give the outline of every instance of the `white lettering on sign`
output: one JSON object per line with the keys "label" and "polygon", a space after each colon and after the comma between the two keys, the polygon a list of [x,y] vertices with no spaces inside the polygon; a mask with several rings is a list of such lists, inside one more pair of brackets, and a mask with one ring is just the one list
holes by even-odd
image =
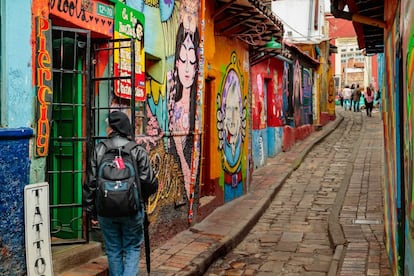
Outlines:
{"label": "white lettering on sign", "polygon": [[24,204],[25,208],[25,234],[26,252],[27,274],[28,276],[37,275],[42,275],[46,276],[53,275],[53,269],[51,257],[50,231],[49,224],[49,206],[48,202],[49,198],[49,185],[45,182],[26,185],[24,189],[24,196],[25,200]]}

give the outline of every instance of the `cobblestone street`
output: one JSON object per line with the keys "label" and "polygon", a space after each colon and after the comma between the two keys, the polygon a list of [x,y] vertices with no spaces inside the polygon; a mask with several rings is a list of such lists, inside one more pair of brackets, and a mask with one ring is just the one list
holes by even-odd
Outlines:
{"label": "cobblestone street", "polygon": [[[311,150],[298,168],[287,179],[262,217],[241,243],[229,253],[215,262],[205,274],[209,276],[218,275],[344,275],[391,275],[383,242],[383,206],[381,184],[381,175],[383,147],[382,128],[379,112],[374,113],[372,118],[361,112],[355,113],[337,108],[337,112],[344,116],[344,121],[328,136]],[[333,236],[328,235],[329,217],[340,224],[342,231],[332,230]]]}

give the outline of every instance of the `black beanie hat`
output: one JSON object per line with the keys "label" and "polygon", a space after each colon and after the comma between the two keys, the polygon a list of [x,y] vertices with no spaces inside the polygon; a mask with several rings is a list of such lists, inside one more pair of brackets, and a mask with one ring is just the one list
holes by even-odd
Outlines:
{"label": "black beanie hat", "polygon": [[108,119],[109,125],[113,130],[121,135],[126,137],[131,135],[132,134],[132,130],[130,122],[128,116],[124,113],[119,111],[115,111],[110,113]]}

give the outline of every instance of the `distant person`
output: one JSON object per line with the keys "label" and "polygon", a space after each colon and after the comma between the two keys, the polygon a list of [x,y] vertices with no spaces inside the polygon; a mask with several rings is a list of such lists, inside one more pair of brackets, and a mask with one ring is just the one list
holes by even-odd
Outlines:
{"label": "distant person", "polygon": [[351,110],[351,103],[352,91],[349,86],[350,85],[346,85],[342,92],[344,100],[343,106],[344,108],[344,110]]}
{"label": "distant person", "polygon": [[339,90],[338,95],[340,102],[341,107],[343,107],[344,103],[344,100],[343,95],[341,90],[340,92]]}
{"label": "distant person", "polygon": [[354,90],[353,97],[353,111],[355,112],[359,112],[360,110],[360,106],[361,90],[359,86],[359,84],[357,84]]}
{"label": "distant person", "polygon": [[374,93],[371,87],[367,86],[369,87],[366,87],[365,99],[366,111],[368,117],[372,117],[372,113],[374,98]]}
{"label": "distant person", "polygon": [[350,102],[350,110],[352,109],[353,105],[353,101],[355,86],[355,84],[353,83],[350,88],[352,93],[351,95]]}

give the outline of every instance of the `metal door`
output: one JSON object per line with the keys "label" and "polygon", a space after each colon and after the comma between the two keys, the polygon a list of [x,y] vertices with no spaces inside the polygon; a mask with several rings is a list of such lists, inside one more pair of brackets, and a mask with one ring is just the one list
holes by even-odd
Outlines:
{"label": "metal door", "polygon": [[51,133],[47,163],[46,177],[50,185],[50,212],[52,244],[86,242],[86,237],[83,223],[82,208],[82,182],[85,176],[85,171],[87,131],[85,124],[88,115],[87,108],[90,83],[90,31],[78,29],[52,26],[53,93]]}

